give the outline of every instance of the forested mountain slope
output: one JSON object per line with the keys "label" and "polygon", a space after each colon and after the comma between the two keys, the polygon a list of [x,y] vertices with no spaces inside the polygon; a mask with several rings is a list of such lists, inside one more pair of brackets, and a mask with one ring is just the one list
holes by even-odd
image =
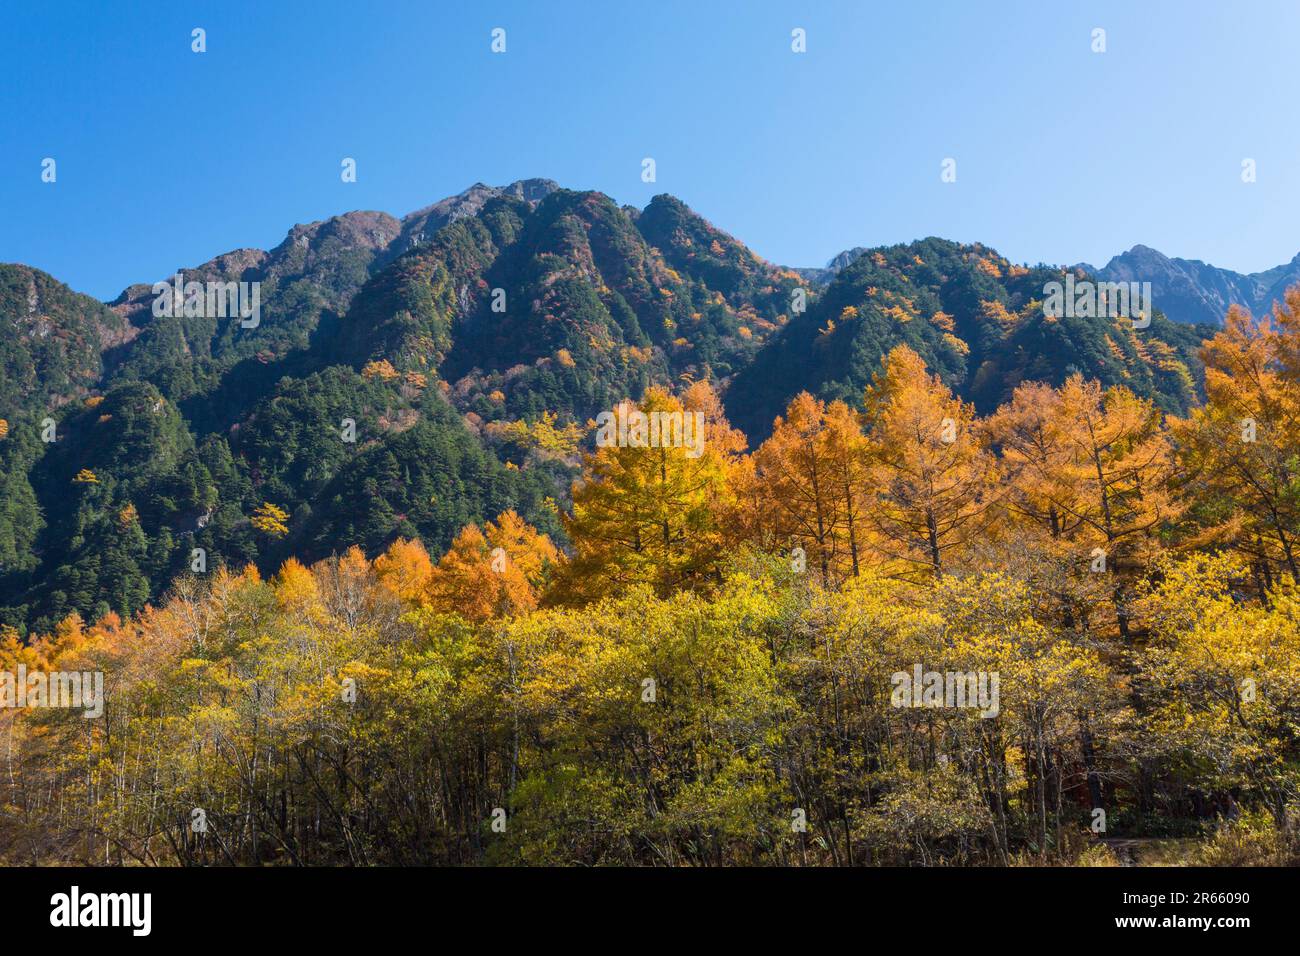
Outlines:
{"label": "forested mountain slope", "polygon": [[1185,412],[1198,392],[1200,330],[1156,318],[1149,330],[1118,320],[1044,317],[1041,290],[1061,269],[1016,266],[987,248],[932,239],[845,256],[827,285],[809,284],[798,272],[771,265],[671,196],[657,196],[642,210],[620,206],[602,193],[564,190],[549,180],[527,180],[502,188],[477,185],[401,219],[379,212],[353,212],[293,228],[274,250],[238,249],[181,272],[182,282],[258,283],[261,320],[252,328],[227,315],[155,315],[152,281],[133,285],[105,306],[26,266],[0,266],[0,489],[0,622],[45,628],[73,610],[88,618],[138,611],[201,554],[208,564],[276,566],[289,556],[316,559],[357,544],[373,554],[398,536],[419,537],[436,553],[464,526],[513,509],[563,544],[559,518],[593,416],[654,386],[678,389],[705,380],[724,394],[728,416],[756,445],[798,391],[860,404],[864,387],[893,345],[908,344],[947,383],[984,413],[1006,400],[1023,380],[1059,384],[1076,370],[1107,385],[1124,384],[1169,412]]}
{"label": "forested mountain slope", "polygon": [[737,377],[727,394],[728,417],[754,440],[763,438],[790,398],[802,390],[857,403],[884,353],[896,345],[907,344],[958,393],[985,413],[1007,400],[1022,381],[1060,383],[1075,371],[1108,385],[1125,384],[1169,412],[1185,412],[1196,399],[1200,372],[1195,351],[1210,329],[1174,324],[1157,311],[1148,329],[1135,329],[1132,320],[1045,315],[1043,287],[1049,281],[1063,282],[1064,270],[1042,266],[1029,268],[1009,262],[988,247],[931,239],[863,252],[840,270],[803,313],[795,316]]}

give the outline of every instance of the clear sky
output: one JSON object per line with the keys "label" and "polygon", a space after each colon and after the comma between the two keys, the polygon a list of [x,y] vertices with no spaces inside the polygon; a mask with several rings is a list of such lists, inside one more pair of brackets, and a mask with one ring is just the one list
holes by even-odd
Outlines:
{"label": "clear sky", "polygon": [[[353,209],[381,209],[399,216],[480,181],[497,184],[539,175],[641,206],[656,192],[672,193],[771,261],[817,266],[845,247],[906,241],[930,235],[987,243],[1015,261],[1100,264],[1136,243],[1241,271],[1268,269],[1300,253],[1300,89],[1300,1],[1065,2],[700,0],[471,2],[58,2],[6,3],[0,35],[0,261],[25,262],[101,299],[239,246],[275,246],[291,226]],[[940,182],[940,164],[948,156],[957,160],[957,183]],[[358,182],[340,182],[342,158],[357,159]],[[207,29],[207,53],[190,52],[193,27]],[[507,53],[490,52],[492,28],[506,29]],[[791,29],[806,29],[807,53],[791,53]],[[641,182],[642,158],[657,162],[657,183]],[[57,161],[57,182],[41,183],[41,162]],[[1091,52],[1094,27],[1106,29],[1106,53]],[[1244,158],[1256,160],[1257,183],[1241,182]]]}

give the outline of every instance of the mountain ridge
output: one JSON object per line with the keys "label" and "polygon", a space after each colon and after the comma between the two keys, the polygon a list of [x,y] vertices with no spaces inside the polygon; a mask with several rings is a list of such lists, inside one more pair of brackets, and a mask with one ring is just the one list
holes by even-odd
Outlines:
{"label": "mountain ridge", "polygon": [[[1231,305],[1243,307],[1256,317],[1267,314],[1275,303],[1282,302],[1287,288],[1300,282],[1300,252],[1288,262],[1262,271],[1246,274],[1218,267],[1200,260],[1169,257],[1152,247],[1138,243],[1125,252],[1114,255],[1102,268],[1086,262],[1076,263],[1069,268],[1084,271],[1105,282],[1152,282],[1153,301],[1169,319],[1182,324],[1221,325]],[[804,268],[796,270],[814,283],[825,285],[837,274],[871,249],[855,246],[834,256],[822,268]]]}
{"label": "mountain ridge", "polygon": [[[512,509],[562,544],[560,519],[592,416],[653,386],[674,390],[703,379],[719,392],[731,421],[757,446],[790,399],[803,390],[856,404],[887,350],[906,343],[955,391],[983,411],[1000,404],[1021,381],[1060,382],[1073,373],[1128,387],[1178,415],[1196,403],[1202,382],[1196,350],[1209,327],[1178,325],[1159,315],[1140,333],[1124,321],[1045,317],[1040,291],[1062,268],[1017,266],[986,246],[932,238],[845,255],[822,279],[768,262],[675,197],[662,193],[637,210],[596,191],[575,191],[535,178],[495,188],[481,183],[401,217],[360,210],[292,227],[273,249],[236,248],[180,272],[184,280],[260,282],[261,323],[249,329],[228,318],[153,314],[151,283],[131,284],[111,303],[100,303],[27,266],[0,267],[0,414],[9,431],[0,445],[0,594],[0,624],[47,627],[68,614],[134,613],[161,593],[199,547],[212,565],[276,567],[290,556],[310,560],[355,545],[372,554],[398,537],[418,537],[437,552],[464,526]],[[273,534],[251,518],[270,505],[285,515]],[[54,419],[58,437],[42,441],[39,422]]]}
{"label": "mountain ridge", "polygon": [[[1274,302],[1281,302],[1286,288],[1300,281],[1300,252],[1288,262],[1253,273],[1241,273],[1199,260],[1168,256],[1153,247],[1138,242],[1129,249],[1113,256],[1102,268],[1083,261],[1070,267],[1083,270],[1103,281],[1150,281],[1163,313],[1173,321],[1188,324],[1220,324],[1230,305],[1239,305],[1258,315],[1268,312]],[[268,250],[251,247],[236,248],[216,256],[201,265],[177,270],[183,273],[215,274],[224,278],[250,274],[288,248],[311,247],[320,234],[347,229],[358,232],[366,225],[379,232],[372,242],[375,268],[382,268],[410,250],[431,240],[440,228],[463,218],[473,218],[489,200],[507,195],[534,205],[562,187],[554,180],[534,176],[497,187],[477,182],[463,190],[398,217],[382,211],[355,210],[291,227],[282,243]],[[834,255],[821,267],[776,266],[823,288],[864,253],[887,247],[854,246]],[[138,313],[139,301],[150,286],[137,282],[106,303],[129,320]],[[625,206],[637,217],[642,210]]]}

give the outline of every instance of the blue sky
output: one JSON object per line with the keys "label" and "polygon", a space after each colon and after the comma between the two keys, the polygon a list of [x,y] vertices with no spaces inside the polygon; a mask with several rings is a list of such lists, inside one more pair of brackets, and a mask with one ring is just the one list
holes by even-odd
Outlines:
{"label": "blue sky", "polygon": [[[655,192],[671,192],[772,262],[818,266],[843,248],[938,236],[990,244],[1015,261],[1099,264],[1136,243],[1245,272],[1291,260],[1300,247],[1300,124],[1295,122],[1300,2],[771,2],[712,0],[624,2],[263,2],[10,4],[0,39],[0,259],[25,262],[101,299],[239,246],[274,247],[292,225],[359,208],[403,214],[473,184],[542,176],[642,206]],[[342,157],[358,160],[358,182],[340,182]],[[191,53],[190,30],[206,28],[208,53]],[[790,52],[790,30],[807,30],[807,54]],[[490,31],[507,30],[507,53],[490,52]],[[57,183],[41,183],[43,158],[57,159]],[[957,183],[940,182],[940,163],[957,160]],[[641,159],[657,162],[657,183],[641,182]],[[1242,159],[1257,161],[1257,183],[1241,182]],[[1090,51],[1094,27],[1106,29],[1107,52]]]}

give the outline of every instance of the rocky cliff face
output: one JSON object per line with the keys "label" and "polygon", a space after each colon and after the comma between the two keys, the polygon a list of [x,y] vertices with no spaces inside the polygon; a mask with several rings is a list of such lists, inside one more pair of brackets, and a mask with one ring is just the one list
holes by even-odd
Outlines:
{"label": "rocky cliff face", "polygon": [[106,352],[131,341],[140,331],[128,321],[93,298],[77,293],[42,271],[24,265],[0,263],[0,418],[9,419],[23,406],[57,406],[86,392],[102,375]]}
{"label": "rocky cliff face", "polygon": [[386,263],[414,247],[429,242],[442,227],[463,218],[476,216],[489,200],[503,196],[520,200],[534,206],[551,193],[560,188],[558,183],[548,179],[534,178],[515,182],[503,187],[495,187],[477,183],[457,195],[445,198],[403,217],[399,236],[386,250],[382,258]]}
{"label": "rocky cliff face", "polygon": [[1138,244],[1131,249],[1113,258],[1101,269],[1083,266],[1104,281],[1151,281],[1154,304],[1176,322],[1221,325],[1230,305],[1240,305],[1257,315],[1268,312],[1275,301],[1280,301],[1285,288],[1300,281],[1300,255],[1288,263],[1260,273],[1243,274],[1198,261],[1167,257],[1155,249]]}

